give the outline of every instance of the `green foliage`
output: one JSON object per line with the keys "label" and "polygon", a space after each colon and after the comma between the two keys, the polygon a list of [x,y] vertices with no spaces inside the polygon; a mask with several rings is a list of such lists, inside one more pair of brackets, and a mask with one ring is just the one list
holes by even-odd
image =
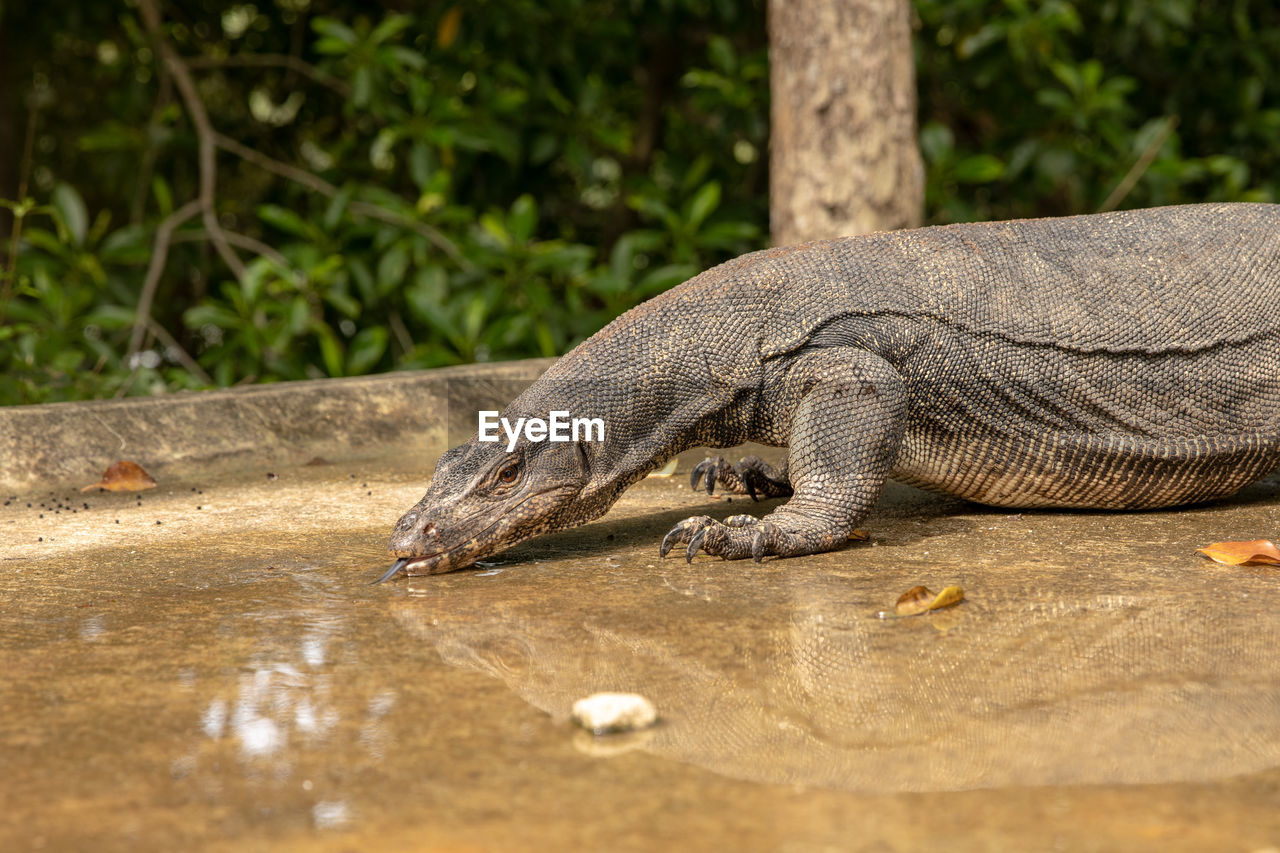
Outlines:
{"label": "green foliage", "polygon": [[[52,192],[53,205],[34,207],[0,200],[0,206],[14,212],[23,224],[21,235],[23,248],[17,257],[15,282],[6,305],[4,322],[0,326],[0,358],[6,371],[0,378],[0,401],[19,402],[92,397],[115,392],[131,373],[116,342],[127,334],[135,315],[126,305],[136,297],[136,280],[130,268],[146,258],[148,251],[140,228],[128,226],[109,232],[110,216],[101,212],[90,221],[84,200],[69,184],[58,184]],[[147,381],[169,381],[182,388],[183,372],[158,373],[153,364],[145,368]]]}
{"label": "green foliage", "polygon": [[1135,207],[1219,200],[1274,200],[1280,197],[1280,79],[1274,69],[1280,50],[1280,8],[1270,3],[1197,4],[1189,0],[1108,0],[1099,3],[966,0],[915,0],[921,26],[917,46],[922,148],[927,167],[927,214],[932,221],[958,221],[1083,213],[1114,206]]}
{"label": "green foliage", "polygon": [[[128,350],[147,263],[162,220],[199,194],[196,133],[181,95],[167,85],[139,18],[126,8],[114,24],[92,13],[58,33],[52,61],[35,60],[43,132],[58,148],[37,159],[57,185],[37,194],[50,203],[27,214],[0,352],[0,402],[28,402],[323,376],[562,353],[628,308],[717,262],[764,245],[767,88],[762,4],[672,0],[657,4],[603,0],[500,0],[370,16],[362,3],[289,1],[174,14],[164,30],[190,69],[214,129],[254,154],[219,152],[215,211],[246,267],[237,277],[212,249],[203,216],[177,227],[155,299],[142,353]],[[300,48],[305,66],[259,63]],[[67,146],[86,156],[60,158]]]}
{"label": "green foliage", "polygon": [[[138,305],[162,223],[200,194],[198,137],[184,96],[160,63],[134,3],[70,5],[54,17],[35,4],[1,6],[0,186],[30,175],[31,198],[0,201],[5,259],[0,270],[0,403],[77,399],[562,353],[627,308],[728,257],[763,246],[767,219],[768,78],[763,0],[477,0],[473,3],[399,4],[407,13],[344,0],[286,0],[228,5],[207,0],[161,3],[164,36],[187,64],[213,128],[236,145],[219,151],[213,223],[226,233],[245,270],[238,275],[211,242],[207,217],[189,216],[174,229],[139,352],[131,348]],[[927,167],[926,220],[934,222],[1050,215],[1204,200],[1274,200],[1280,195],[1280,6],[1242,0],[1223,7],[1182,0],[915,0],[921,147]],[[23,132],[35,115],[32,157],[24,157]]]}

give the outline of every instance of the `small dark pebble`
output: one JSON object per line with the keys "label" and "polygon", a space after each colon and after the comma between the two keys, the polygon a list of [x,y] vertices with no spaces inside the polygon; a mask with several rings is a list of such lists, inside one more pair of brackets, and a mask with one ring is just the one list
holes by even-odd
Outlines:
{"label": "small dark pebble", "polygon": [[201,510],[203,509],[202,505],[198,505],[197,508],[197,510]]}
{"label": "small dark pebble", "polygon": [[361,483],[361,487],[363,487],[367,488],[367,483]]}
{"label": "small dark pebble", "polygon": [[274,473],[268,472],[266,476],[268,480],[278,480],[278,476]]}
{"label": "small dark pebble", "polygon": [[41,513],[39,514],[39,518],[43,519],[45,514]]}
{"label": "small dark pebble", "polygon": [[38,541],[42,542],[44,541],[42,536],[38,538]]}
{"label": "small dark pebble", "polygon": [[90,507],[87,503],[83,503],[83,508],[87,510],[91,508]]}
{"label": "small dark pebble", "polygon": [[159,520],[157,520],[156,523],[157,525],[161,525],[163,523]]}
{"label": "small dark pebble", "polygon": [[115,518],[115,523],[118,524],[120,523],[118,517],[116,520]]}
{"label": "small dark pebble", "polygon": [[203,490],[198,490],[197,494],[203,494]]}
{"label": "small dark pebble", "polygon": [[371,496],[372,492],[370,489],[367,493],[367,494]]}

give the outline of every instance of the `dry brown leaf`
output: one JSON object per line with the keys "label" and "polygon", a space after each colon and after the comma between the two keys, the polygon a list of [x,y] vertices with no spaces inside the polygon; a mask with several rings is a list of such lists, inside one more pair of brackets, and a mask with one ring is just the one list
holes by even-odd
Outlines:
{"label": "dry brown leaf", "polygon": [[898,598],[894,611],[901,616],[915,615],[927,611],[934,597],[933,593],[926,586],[920,585],[912,588]]}
{"label": "dry brown leaf", "polygon": [[81,488],[80,492],[85,492],[100,488],[109,491],[140,491],[156,487],[157,483],[141,466],[134,462],[126,460],[122,460],[115,463],[106,469],[99,482]]}
{"label": "dry brown leaf", "polygon": [[1196,550],[1213,561],[1229,565],[1280,565],[1280,551],[1274,543],[1268,540],[1253,540],[1251,541],[1218,542]]}
{"label": "dry brown leaf", "polygon": [[854,529],[849,535],[848,539],[851,541],[865,541],[869,539],[869,534],[867,530],[863,529]]}
{"label": "dry brown leaf", "polygon": [[935,595],[926,586],[916,586],[904,593],[898,600],[895,607],[896,616],[911,616],[955,605],[962,601],[964,594],[962,588],[958,586],[948,586]]}

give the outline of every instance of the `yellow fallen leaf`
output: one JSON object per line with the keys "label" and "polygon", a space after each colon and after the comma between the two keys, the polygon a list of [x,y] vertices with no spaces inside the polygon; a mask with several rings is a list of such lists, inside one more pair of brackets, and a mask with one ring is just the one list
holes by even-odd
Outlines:
{"label": "yellow fallen leaf", "polygon": [[1251,541],[1218,542],[1196,550],[1213,561],[1229,565],[1280,565],[1280,551],[1274,543],[1268,540],[1253,540]]}
{"label": "yellow fallen leaf", "polygon": [[157,483],[141,466],[134,462],[122,459],[107,468],[99,482],[80,488],[81,493],[101,488],[110,491],[139,491],[156,487]]}
{"label": "yellow fallen leaf", "polygon": [[678,458],[673,458],[660,469],[652,472],[647,476],[657,478],[669,478],[675,473],[678,462]]}
{"label": "yellow fallen leaf", "polygon": [[869,533],[864,529],[854,529],[849,535],[848,539],[852,541],[864,541],[869,539]]}
{"label": "yellow fallen leaf", "polygon": [[948,586],[935,595],[926,586],[915,586],[899,597],[895,607],[896,616],[911,616],[955,605],[962,601],[964,596],[962,588],[958,586]]}
{"label": "yellow fallen leaf", "polygon": [[931,604],[928,610],[937,610],[960,603],[964,597],[964,593],[961,587],[952,585],[945,588],[939,592],[937,596]]}

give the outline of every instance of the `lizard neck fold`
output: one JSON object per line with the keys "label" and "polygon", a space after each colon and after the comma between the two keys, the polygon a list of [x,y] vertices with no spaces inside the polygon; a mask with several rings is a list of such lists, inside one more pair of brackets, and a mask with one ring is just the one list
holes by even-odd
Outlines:
{"label": "lizard neck fold", "polygon": [[[682,451],[701,445],[724,447],[749,441],[763,373],[753,335],[734,336],[726,352],[724,327],[708,328],[690,320],[686,302],[660,297],[620,317],[556,363],[510,407],[517,412],[568,411],[572,417],[598,418],[604,423],[604,439],[585,444],[592,475],[575,504],[571,525],[603,515],[627,488]],[[663,296],[697,295],[698,278]]]}

